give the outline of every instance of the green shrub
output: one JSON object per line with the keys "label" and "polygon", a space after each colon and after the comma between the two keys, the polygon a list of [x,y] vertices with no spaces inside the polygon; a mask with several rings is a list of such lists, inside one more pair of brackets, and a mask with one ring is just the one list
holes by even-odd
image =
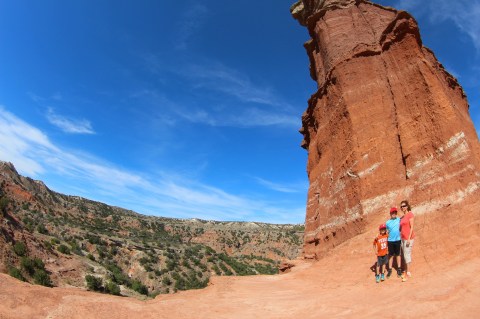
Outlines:
{"label": "green shrub", "polygon": [[85,276],[86,284],[88,289],[94,291],[102,291],[103,287],[102,288],[103,282],[103,280],[92,275],[87,275]]}
{"label": "green shrub", "polygon": [[171,285],[172,283],[171,279],[167,276],[162,279],[162,283],[167,286]]}
{"label": "green shrub", "polygon": [[51,287],[52,285],[52,283],[49,275],[45,270],[41,269],[37,269],[34,274],[33,277],[35,283],[44,286]]}
{"label": "green shrub", "polygon": [[15,254],[21,257],[26,255],[27,251],[27,247],[26,247],[25,243],[21,242],[16,242],[13,246],[13,250]]}
{"label": "green shrub", "polygon": [[37,231],[42,234],[48,234],[48,230],[46,228],[43,224],[39,224],[37,227]]}
{"label": "green shrub", "polygon": [[9,275],[13,277],[22,281],[26,281],[22,274],[20,270],[12,266],[13,267],[9,267]]}
{"label": "green shrub", "polygon": [[70,255],[68,254],[70,254],[70,250],[66,245],[62,244],[56,249],[60,252],[64,254]]}
{"label": "green shrub", "polygon": [[32,259],[28,257],[22,257],[20,261],[21,267],[25,272],[32,276],[36,273],[36,270],[40,270],[45,271],[45,265],[43,261],[39,258],[34,258]]}
{"label": "green shrub", "polygon": [[52,246],[51,242],[45,240],[43,243],[46,249],[51,251],[53,247],[53,244]]}
{"label": "green shrub", "polygon": [[131,285],[131,289],[132,289],[137,292],[141,294],[149,296],[148,295],[148,288],[142,283],[138,280],[133,280]]}
{"label": "green shrub", "polygon": [[115,283],[111,281],[110,281],[106,284],[105,289],[105,291],[110,294],[115,295],[120,295],[120,287]]}
{"label": "green shrub", "polygon": [[93,255],[89,253],[87,256],[87,258],[93,261],[95,261],[96,260],[94,256]]}
{"label": "green shrub", "polygon": [[36,257],[32,260],[34,268],[42,270],[45,270],[45,265],[43,261],[39,258]]}
{"label": "green shrub", "polygon": [[0,211],[4,217],[5,213],[6,214],[9,201],[7,197],[2,196],[0,199]]}
{"label": "green shrub", "polygon": [[32,259],[31,259],[27,257],[22,257],[20,262],[21,266],[22,269],[31,276],[34,274],[35,270],[35,265]]}

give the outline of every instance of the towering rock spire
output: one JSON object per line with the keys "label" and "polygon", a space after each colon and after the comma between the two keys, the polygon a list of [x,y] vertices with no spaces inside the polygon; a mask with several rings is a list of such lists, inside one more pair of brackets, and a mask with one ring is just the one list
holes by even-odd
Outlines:
{"label": "towering rock spire", "polygon": [[301,0],[291,7],[292,14],[302,25],[307,26],[311,39],[304,44],[310,60],[310,75],[319,88],[309,100],[307,109],[302,117],[303,146],[308,152],[307,171],[310,183],[307,206],[304,252],[306,257],[317,257],[330,248],[364,230],[367,218],[378,219],[387,218],[389,207],[404,199],[410,200],[416,214],[430,213],[450,205],[461,204],[466,197],[480,197],[480,144],[468,111],[469,106],[463,90],[455,78],[445,70],[429,49],[423,46],[416,21],[409,13],[362,0]]}

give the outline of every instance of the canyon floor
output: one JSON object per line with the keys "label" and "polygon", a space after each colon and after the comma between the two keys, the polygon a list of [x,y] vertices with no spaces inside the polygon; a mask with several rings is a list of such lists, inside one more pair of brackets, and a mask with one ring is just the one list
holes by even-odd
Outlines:
{"label": "canyon floor", "polygon": [[416,216],[417,236],[413,252],[412,277],[405,283],[394,275],[385,281],[377,284],[370,269],[375,259],[371,245],[380,218],[371,218],[368,223],[371,229],[336,247],[318,261],[296,260],[292,271],[286,274],[273,276],[226,277],[214,277],[207,288],[160,296],[152,300],[142,301],[125,297],[117,297],[84,291],[77,288],[47,288],[21,282],[4,274],[0,274],[0,319],[21,318],[216,318],[369,318],[377,317],[394,318],[476,318],[480,310],[480,240],[480,218],[478,202],[454,208],[448,207],[434,213]]}

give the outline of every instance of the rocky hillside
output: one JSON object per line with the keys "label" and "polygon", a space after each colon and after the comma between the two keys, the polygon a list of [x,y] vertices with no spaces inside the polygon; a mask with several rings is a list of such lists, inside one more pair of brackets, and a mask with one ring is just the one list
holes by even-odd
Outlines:
{"label": "rocky hillside", "polygon": [[300,0],[292,8],[292,14],[308,31],[311,38],[305,45],[310,62],[310,73],[318,88],[309,101],[307,109],[302,117],[303,146],[308,152],[307,170],[310,183],[307,208],[304,252],[307,257],[317,258],[349,238],[365,231],[366,219],[388,215],[388,208],[406,198],[412,203],[416,214],[422,214],[461,203],[469,197],[478,197],[480,193],[480,146],[477,134],[469,114],[469,106],[463,90],[456,79],[438,62],[432,51],[423,46],[417,22],[409,13],[363,0]]}
{"label": "rocky hillside", "polygon": [[139,296],[167,293],[183,290],[205,287],[211,275],[248,275],[277,273],[281,260],[296,258],[300,253],[303,237],[303,225],[277,225],[261,223],[204,221],[196,219],[188,220],[146,216],[120,208],[78,197],[62,195],[51,190],[42,183],[19,175],[11,163],[0,162],[0,222],[0,270],[19,279],[48,286],[75,286],[115,294]]}

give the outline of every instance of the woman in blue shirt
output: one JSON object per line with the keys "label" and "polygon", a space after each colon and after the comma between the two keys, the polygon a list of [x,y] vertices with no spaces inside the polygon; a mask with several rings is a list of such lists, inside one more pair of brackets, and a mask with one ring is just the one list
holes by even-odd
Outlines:
{"label": "woman in blue shirt", "polygon": [[390,210],[390,219],[386,223],[388,234],[388,246],[389,258],[387,266],[388,267],[387,278],[391,276],[394,262],[390,263],[393,256],[396,264],[397,276],[401,276],[402,273],[400,265],[400,249],[401,245],[400,228],[400,218],[397,217],[397,208],[393,206]]}

